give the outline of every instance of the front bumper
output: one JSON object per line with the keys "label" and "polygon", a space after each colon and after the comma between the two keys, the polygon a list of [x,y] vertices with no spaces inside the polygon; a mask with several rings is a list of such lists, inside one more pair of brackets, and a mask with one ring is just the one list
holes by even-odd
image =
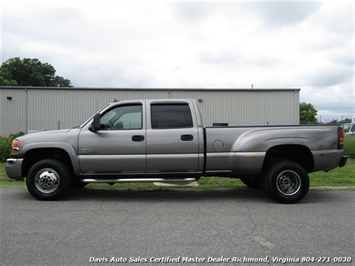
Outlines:
{"label": "front bumper", "polygon": [[339,167],[342,167],[348,165],[350,162],[350,156],[342,156],[342,158],[339,164]]}
{"label": "front bumper", "polygon": [[5,167],[6,172],[9,178],[17,180],[23,180],[22,171],[22,167],[23,159],[21,158],[10,158],[8,159],[7,159]]}

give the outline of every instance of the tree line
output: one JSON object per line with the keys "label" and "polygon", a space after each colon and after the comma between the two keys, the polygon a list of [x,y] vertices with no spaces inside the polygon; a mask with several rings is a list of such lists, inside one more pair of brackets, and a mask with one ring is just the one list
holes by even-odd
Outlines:
{"label": "tree line", "polygon": [[16,57],[12,58],[1,64],[0,69],[0,86],[31,86],[54,87],[72,87],[71,81],[60,76],[56,75],[56,71],[54,67],[48,63],[43,63],[38,59],[22,58]]}

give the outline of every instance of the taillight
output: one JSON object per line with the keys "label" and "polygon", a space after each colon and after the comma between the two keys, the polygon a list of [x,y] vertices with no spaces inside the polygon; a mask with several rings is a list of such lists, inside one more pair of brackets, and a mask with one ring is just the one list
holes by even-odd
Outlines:
{"label": "taillight", "polygon": [[339,127],[338,130],[338,149],[343,149],[344,147],[344,133],[343,129]]}

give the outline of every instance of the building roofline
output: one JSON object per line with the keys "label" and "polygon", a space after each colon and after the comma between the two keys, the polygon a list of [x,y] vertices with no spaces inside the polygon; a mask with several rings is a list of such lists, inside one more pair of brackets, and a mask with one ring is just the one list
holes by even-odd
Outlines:
{"label": "building roofline", "polygon": [[46,87],[24,86],[0,86],[0,90],[3,89],[29,90],[64,90],[85,91],[85,90],[92,91],[97,91],[101,90],[108,91],[300,91],[300,88],[221,88],[164,88],[123,88],[101,87]]}

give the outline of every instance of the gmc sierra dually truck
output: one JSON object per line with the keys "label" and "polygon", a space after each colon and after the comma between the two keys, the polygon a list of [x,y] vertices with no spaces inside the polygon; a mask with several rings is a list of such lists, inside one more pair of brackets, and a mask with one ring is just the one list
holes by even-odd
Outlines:
{"label": "gmc sierra dually truck", "polygon": [[216,176],[240,178],[247,185],[251,187],[261,186],[273,200],[283,203],[294,203],[300,201],[307,194],[309,187],[308,173],[322,170],[326,171],[346,165],[349,161],[349,157],[343,155],[344,132],[339,126],[266,126],[244,127],[203,127],[199,104],[196,100],[175,99],[163,100],[136,100],[116,102],[109,104],[81,125],[72,129],[40,132],[18,137],[12,143],[12,154],[6,164],[7,175],[12,179],[21,180],[26,176],[26,185],[31,195],[40,200],[51,200],[61,198],[72,187],[80,187],[92,182],[116,183],[121,182],[173,182],[198,180],[202,176]]}

